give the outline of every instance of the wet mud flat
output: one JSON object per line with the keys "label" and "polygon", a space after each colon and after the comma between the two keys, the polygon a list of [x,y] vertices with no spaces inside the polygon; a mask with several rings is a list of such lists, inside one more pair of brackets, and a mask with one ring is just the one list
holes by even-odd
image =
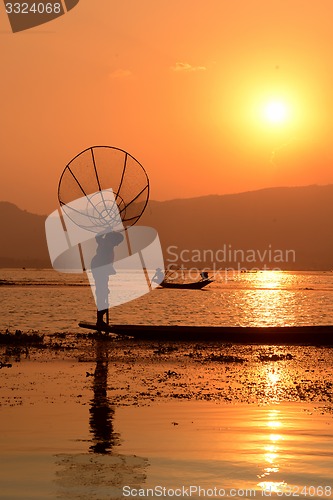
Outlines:
{"label": "wet mud flat", "polygon": [[[80,334],[58,333],[43,335],[37,332],[27,333],[19,332],[15,341],[5,341],[4,337],[0,338],[0,375],[6,385],[18,371],[25,370],[33,361],[44,364],[65,361],[64,369],[80,375],[84,387],[88,387],[101,376],[106,385],[108,396],[116,405],[147,404],[152,401],[173,400],[205,400],[262,404],[283,401],[294,401],[326,403],[328,412],[333,400],[333,349],[329,347],[311,346],[247,345],[216,342],[150,341],[85,333]],[[0,401],[4,405],[5,394],[1,394]]]}
{"label": "wet mud flat", "polygon": [[[254,345],[235,345],[230,343],[210,342],[139,341],[129,338],[112,338],[87,334],[56,333],[47,335],[37,332],[18,332],[14,338],[0,339],[0,418],[1,432],[0,475],[3,498],[47,498],[104,500],[123,498],[124,487],[136,490],[163,485],[171,489],[184,484],[190,486],[195,478],[199,486],[208,488],[212,486],[248,488],[261,492],[263,487],[280,488],[287,484],[304,484],[310,477],[298,471],[301,452],[303,462],[313,464],[312,482],[327,481],[324,470],[331,470],[332,449],[327,450],[332,437],[333,367],[333,351],[326,347]],[[285,465],[293,456],[297,478]],[[318,470],[318,456],[325,457],[322,470]],[[280,440],[286,444],[282,448],[270,440]]]}

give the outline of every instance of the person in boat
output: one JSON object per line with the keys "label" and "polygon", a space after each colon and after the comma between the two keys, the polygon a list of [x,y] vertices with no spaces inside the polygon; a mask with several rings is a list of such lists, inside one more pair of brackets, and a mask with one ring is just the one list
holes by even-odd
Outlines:
{"label": "person in boat", "polygon": [[152,279],[152,283],[153,282],[160,284],[164,279],[165,275],[161,268],[157,268],[155,274]]}
{"label": "person in boat", "polygon": [[203,281],[209,279],[209,277],[208,272],[204,271],[203,270],[200,274],[202,282]]}
{"label": "person in boat", "polygon": [[97,325],[104,326],[108,323],[104,321],[104,316],[107,315],[109,307],[109,299],[108,301],[109,292],[108,285],[110,276],[116,274],[113,264],[114,262],[114,248],[124,241],[124,236],[119,232],[110,230],[110,231],[101,233],[96,236],[97,248],[96,253],[91,261],[91,269],[95,284],[97,311]]}

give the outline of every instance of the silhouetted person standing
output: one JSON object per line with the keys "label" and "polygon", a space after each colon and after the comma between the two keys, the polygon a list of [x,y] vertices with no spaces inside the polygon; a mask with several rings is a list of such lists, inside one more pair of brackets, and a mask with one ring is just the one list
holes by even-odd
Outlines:
{"label": "silhouetted person standing", "polygon": [[111,231],[100,234],[96,236],[97,248],[96,254],[91,261],[91,270],[95,282],[97,309],[97,325],[104,326],[107,324],[104,320],[104,315],[108,312],[109,306],[109,302],[108,297],[109,293],[108,284],[110,276],[116,274],[113,264],[114,260],[114,248],[124,241],[124,236],[119,232]]}

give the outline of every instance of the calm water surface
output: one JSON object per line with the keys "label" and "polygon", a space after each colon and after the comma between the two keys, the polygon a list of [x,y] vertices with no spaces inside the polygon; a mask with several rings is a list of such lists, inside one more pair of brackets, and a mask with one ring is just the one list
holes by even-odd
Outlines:
{"label": "calm water surface", "polygon": [[[123,498],[122,487],[129,484],[148,489],[160,485],[172,488],[195,485],[207,488],[238,489],[233,498],[250,498],[243,490],[252,490],[251,497],[264,497],[332,498],[333,442],[331,395],[331,349],[294,347],[292,361],[262,362],[247,346],[237,347],[238,354],[250,359],[240,371],[239,366],[219,364],[213,367],[202,362],[188,370],[185,357],[171,364],[167,355],[163,366],[147,348],[140,363],[134,353],[129,363],[117,362],[113,356],[108,372],[107,356],[90,353],[87,361],[73,359],[48,363],[42,350],[38,364],[27,357],[19,361],[14,358],[12,367],[1,369],[0,442],[0,499],[59,499],[101,500]],[[227,280],[218,280],[202,291],[171,290],[159,289],[141,298],[110,310],[114,323],[220,325],[296,325],[333,324],[333,273],[295,273],[266,271],[226,276]],[[80,331],[77,325],[80,320],[95,320],[95,305],[85,275],[61,275],[51,270],[1,270],[0,329],[36,330],[47,333]],[[201,393],[233,393],[232,403],[225,405],[209,401],[174,401],[175,392],[186,393],[193,387]],[[269,404],[249,404],[237,402],[238,395],[253,386],[256,394]],[[161,394],[165,380],[169,381],[165,401],[160,403],[152,397],[144,400],[144,394]],[[138,385],[135,403],[117,397],[117,392],[127,393]],[[287,402],[284,386],[290,396],[299,394],[307,400],[296,403]],[[97,452],[106,444],[107,453]],[[15,285],[2,285],[7,280]],[[120,384],[116,376],[125,378]]]}
{"label": "calm water surface", "polygon": [[[219,276],[216,281],[203,290],[180,290],[158,289],[138,299],[112,309],[110,315],[112,322],[128,324],[205,325],[249,326],[300,325],[322,325],[333,324],[333,272],[298,272],[264,271],[255,273],[230,273],[225,276]],[[60,331],[79,331],[77,324],[81,320],[95,321],[95,306],[86,275],[61,274],[51,270],[19,270],[1,269],[0,280],[13,282],[16,286],[1,286],[0,329],[33,329],[47,332]]]}
{"label": "calm water surface", "polygon": [[[139,404],[120,407],[112,405],[112,397],[107,397],[107,379],[86,377],[86,369],[91,370],[92,363],[55,362],[51,363],[26,361],[21,364],[15,364],[10,372],[0,374],[4,379],[2,383],[3,404],[0,414],[0,499],[44,499],[109,500],[121,499],[124,485],[144,489],[160,486],[170,489],[197,487],[208,490],[215,488],[224,489],[228,498],[230,490],[237,490],[233,498],[264,498],[263,490],[271,497],[333,498],[332,491],[333,444],[332,415],[321,412],[321,404],[286,403],[262,405],[226,404],[209,401],[178,402],[169,400],[161,403]],[[113,363],[110,367],[111,385],[114,368]],[[102,398],[103,406],[95,405]],[[199,494],[193,494],[191,498],[199,498]]]}

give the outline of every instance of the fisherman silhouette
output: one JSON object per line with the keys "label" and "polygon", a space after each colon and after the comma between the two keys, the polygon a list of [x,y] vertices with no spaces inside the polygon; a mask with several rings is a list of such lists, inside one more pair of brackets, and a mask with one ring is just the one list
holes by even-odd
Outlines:
{"label": "fisherman silhouette", "polygon": [[113,264],[114,260],[114,248],[124,241],[124,236],[120,232],[112,231],[97,234],[95,239],[97,243],[97,249],[95,254],[91,261],[91,270],[95,283],[97,310],[97,326],[106,326],[108,323],[104,321],[104,314],[108,315],[109,303],[109,288],[108,290],[109,277],[116,274]]}
{"label": "fisherman silhouette", "polygon": [[164,273],[161,268],[157,268],[155,274],[152,279],[152,282],[155,282],[159,284],[163,281],[165,276]]}

